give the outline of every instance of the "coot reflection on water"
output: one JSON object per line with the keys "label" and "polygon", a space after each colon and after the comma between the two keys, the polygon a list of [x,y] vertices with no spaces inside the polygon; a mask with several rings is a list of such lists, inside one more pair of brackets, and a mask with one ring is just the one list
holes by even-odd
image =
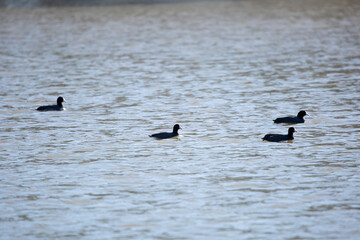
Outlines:
{"label": "coot reflection on water", "polygon": [[175,137],[179,135],[178,132],[179,128],[180,129],[182,128],[178,125],[180,124],[175,124],[173,127],[173,132],[163,132],[150,135],[149,136],[149,137],[153,137],[157,139],[164,139],[171,138]]}
{"label": "coot reflection on water", "polygon": [[262,139],[265,141],[276,142],[285,141],[294,140],[293,133],[296,132],[295,128],[291,127],[288,129],[288,133],[287,135],[277,134],[266,134]]}
{"label": "coot reflection on water", "polygon": [[64,98],[60,96],[57,99],[57,103],[58,104],[54,105],[41,106],[36,109],[38,111],[61,111],[66,109],[64,108],[62,103],[65,102],[66,102]]}
{"label": "coot reflection on water", "polygon": [[296,115],[298,116],[291,116],[278,118],[274,120],[273,119],[274,123],[294,123],[292,124],[300,123],[304,123],[305,121],[304,116],[307,115],[306,111],[302,110]]}

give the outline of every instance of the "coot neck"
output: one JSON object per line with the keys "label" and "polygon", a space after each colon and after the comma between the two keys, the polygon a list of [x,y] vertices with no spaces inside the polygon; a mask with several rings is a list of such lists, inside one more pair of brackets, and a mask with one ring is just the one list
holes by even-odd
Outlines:
{"label": "coot neck", "polygon": [[303,120],[304,120],[304,116],[306,116],[302,113],[298,113],[297,117]]}
{"label": "coot neck", "polygon": [[292,138],[293,138],[293,134],[295,133],[289,130],[288,132],[288,136]]}
{"label": "coot neck", "polygon": [[62,102],[63,101],[59,100],[57,102],[57,107],[58,105],[61,109],[63,107]]}

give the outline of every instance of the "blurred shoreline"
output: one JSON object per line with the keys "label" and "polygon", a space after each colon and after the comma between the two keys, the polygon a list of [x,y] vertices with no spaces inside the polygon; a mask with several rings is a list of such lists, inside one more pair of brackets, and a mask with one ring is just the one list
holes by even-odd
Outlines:
{"label": "blurred shoreline", "polygon": [[147,4],[170,3],[194,2],[205,2],[228,1],[232,0],[14,0],[0,0],[0,7],[10,8],[17,7],[60,7],[83,6],[113,6],[117,5],[136,4]]}

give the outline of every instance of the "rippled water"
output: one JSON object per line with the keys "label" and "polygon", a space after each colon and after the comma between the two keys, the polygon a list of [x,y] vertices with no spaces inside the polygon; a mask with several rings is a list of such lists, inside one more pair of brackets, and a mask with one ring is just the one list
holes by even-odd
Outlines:
{"label": "rippled water", "polygon": [[[69,8],[30,8],[0,9],[0,209],[0,239],[358,239],[360,234],[360,143],[360,5],[358,1],[288,1],[251,1],[214,2]],[[291,143],[262,143],[261,138],[268,132],[286,133],[289,126],[272,124],[272,118],[295,114],[303,108],[310,114],[304,124],[296,125],[295,140]],[[175,123],[182,125],[181,138],[157,141],[149,138],[149,134],[171,130]],[[36,112],[37,106],[55,103],[59,94],[66,98],[66,112]]]}

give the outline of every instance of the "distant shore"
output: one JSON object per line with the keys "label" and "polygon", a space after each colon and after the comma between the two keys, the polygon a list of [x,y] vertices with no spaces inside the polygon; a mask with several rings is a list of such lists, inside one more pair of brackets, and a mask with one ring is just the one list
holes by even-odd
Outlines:
{"label": "distant shore", "polygon": [[62,7],[79,6],[111,6],[115,5],[134,4],[148,4],[167,3],[188,2],[211,1],[223,1],[221,0],[14,0],[0,0],[0,7],[54,7],[58,6]]}

